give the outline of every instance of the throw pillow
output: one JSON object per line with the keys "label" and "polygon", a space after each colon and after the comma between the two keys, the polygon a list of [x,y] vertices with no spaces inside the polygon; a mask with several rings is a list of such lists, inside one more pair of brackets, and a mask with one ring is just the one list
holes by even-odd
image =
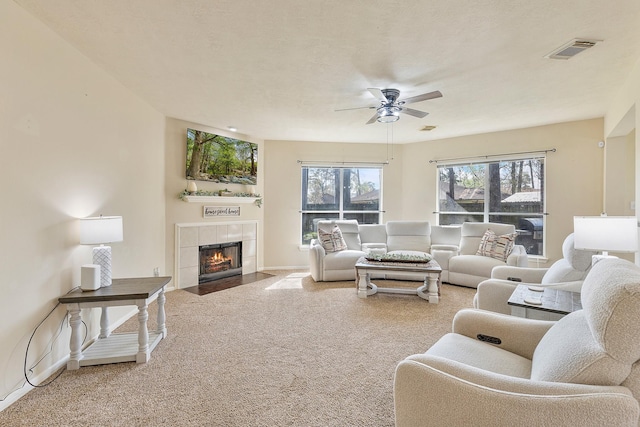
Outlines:
{"label": "throw pillow", "polygon": [[512,234],[508,234],[502,235],[496,237],[492,257],[506,262],[507,258],[512,252],[516,236],[516,232]]}
{"label": "throw pillow", "polygon": [[486,230],[482,238],[476,255],[486,256],[490,256],[493,249],[493,245],[496,235],[492,230]]}
{"label": "throw pillow", "polygon": [[347,246],[340,229],[337,225],[334,225],[331,231],[326,231],[319,228],[318,231],[318,237],[322,245],[326,252],[336,252],[346,250]]}
{"label": "throw pillow", "polygon": [[484,234],[482,238],[476,255],[486,256],[494,258],[505,262],[512,251],[516,235],[515,233],[497,236],[492,230],[487,230]]}

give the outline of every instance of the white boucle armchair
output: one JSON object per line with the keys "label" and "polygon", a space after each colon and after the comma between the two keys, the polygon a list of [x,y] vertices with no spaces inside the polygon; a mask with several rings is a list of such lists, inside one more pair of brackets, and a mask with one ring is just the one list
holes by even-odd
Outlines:
{"label": "white boucle armchair", "polygon": [[[527,268],[507,266],[495,267],[492,271],[491,278],[479,283],[473,303],[475,308],[507,314],[511,314],[511,309],[507,302],[519,283],[527,284],[555,289],[580,292],[585,278],[590,270],[592,263],[592,256],[598,252],[574,249],[574,237],[573,233],[565,238],[562,248],[563,258],[557,261],[548,268]],[[540,311],[540,319],[546,316],[548,320],[558,316]]]}
{"label": "white boucle armchair", "polygon": [[594,266],[584,281],[581,294],[583,309],[572,313],[556,322],[528,319],[475,309],[464,309],[454,317],[453,332],[444,336],[425,353],[408,357],[397,366],[394,382],[396,427],[473,425],[494,427],[520,425],[543,426],[638,426],[640,409],[640,268],[624,259],[605,259]]}

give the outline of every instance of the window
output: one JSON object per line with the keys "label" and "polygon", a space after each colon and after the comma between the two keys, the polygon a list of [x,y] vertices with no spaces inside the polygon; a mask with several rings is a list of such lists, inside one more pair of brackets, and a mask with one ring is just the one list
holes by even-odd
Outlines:
{"label": "window", "polygon": [[439,205],[439,225],[459,224],[466,222],[492,222],[514,224],[519,233],[515,243],[524,245],[529,255],[543,255],[544,201],[544,158],[528,158],[459,165],[438,165],[439,187],[438,204]]}
{"label": "window", "polygon": [[346,168],[336,167],[305,167],[302,170],[302,244],[308,244],[316,235],[316,224],[318,220],[335,219],[355,219],[362,224],[375,224],[380,222],[380,216],[382,211],[381,200],[382,169],[378,167]]}

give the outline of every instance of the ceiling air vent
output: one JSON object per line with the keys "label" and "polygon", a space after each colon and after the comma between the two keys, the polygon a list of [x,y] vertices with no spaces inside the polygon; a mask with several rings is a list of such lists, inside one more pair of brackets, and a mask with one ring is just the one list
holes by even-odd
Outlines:
{"label": "ceiling air vent", "polygon": [[555,59],[562,59],[564,60],[569,59],[581,52],[587,49],[592,47],[602,40],[574,39],[555,50],[545,56],[546,58]]}
{"label": "ceiling air vent", "polygon": [[430,131],[436,128],[436,126],[432,126],[428,125],[420,129],[420,131]]}

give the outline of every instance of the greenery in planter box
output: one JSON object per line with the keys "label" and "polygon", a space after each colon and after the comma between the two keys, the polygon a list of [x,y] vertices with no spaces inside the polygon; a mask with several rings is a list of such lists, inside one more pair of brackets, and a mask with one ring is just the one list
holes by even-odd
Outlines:
{"label": "greenery in planter box", "polygon": [[255,203],[258,207],[261,207],[263,201],[262,197],[258,194],[253,193],[237,192],[229,192],[226,189],[222,190],[211,191],[203,190],[198,190],[195,192],[190,192],[185,189],[177,196],[182,200],[186,200],[186,196],[197,196],[220,197],[247,197],[256,198]]}

